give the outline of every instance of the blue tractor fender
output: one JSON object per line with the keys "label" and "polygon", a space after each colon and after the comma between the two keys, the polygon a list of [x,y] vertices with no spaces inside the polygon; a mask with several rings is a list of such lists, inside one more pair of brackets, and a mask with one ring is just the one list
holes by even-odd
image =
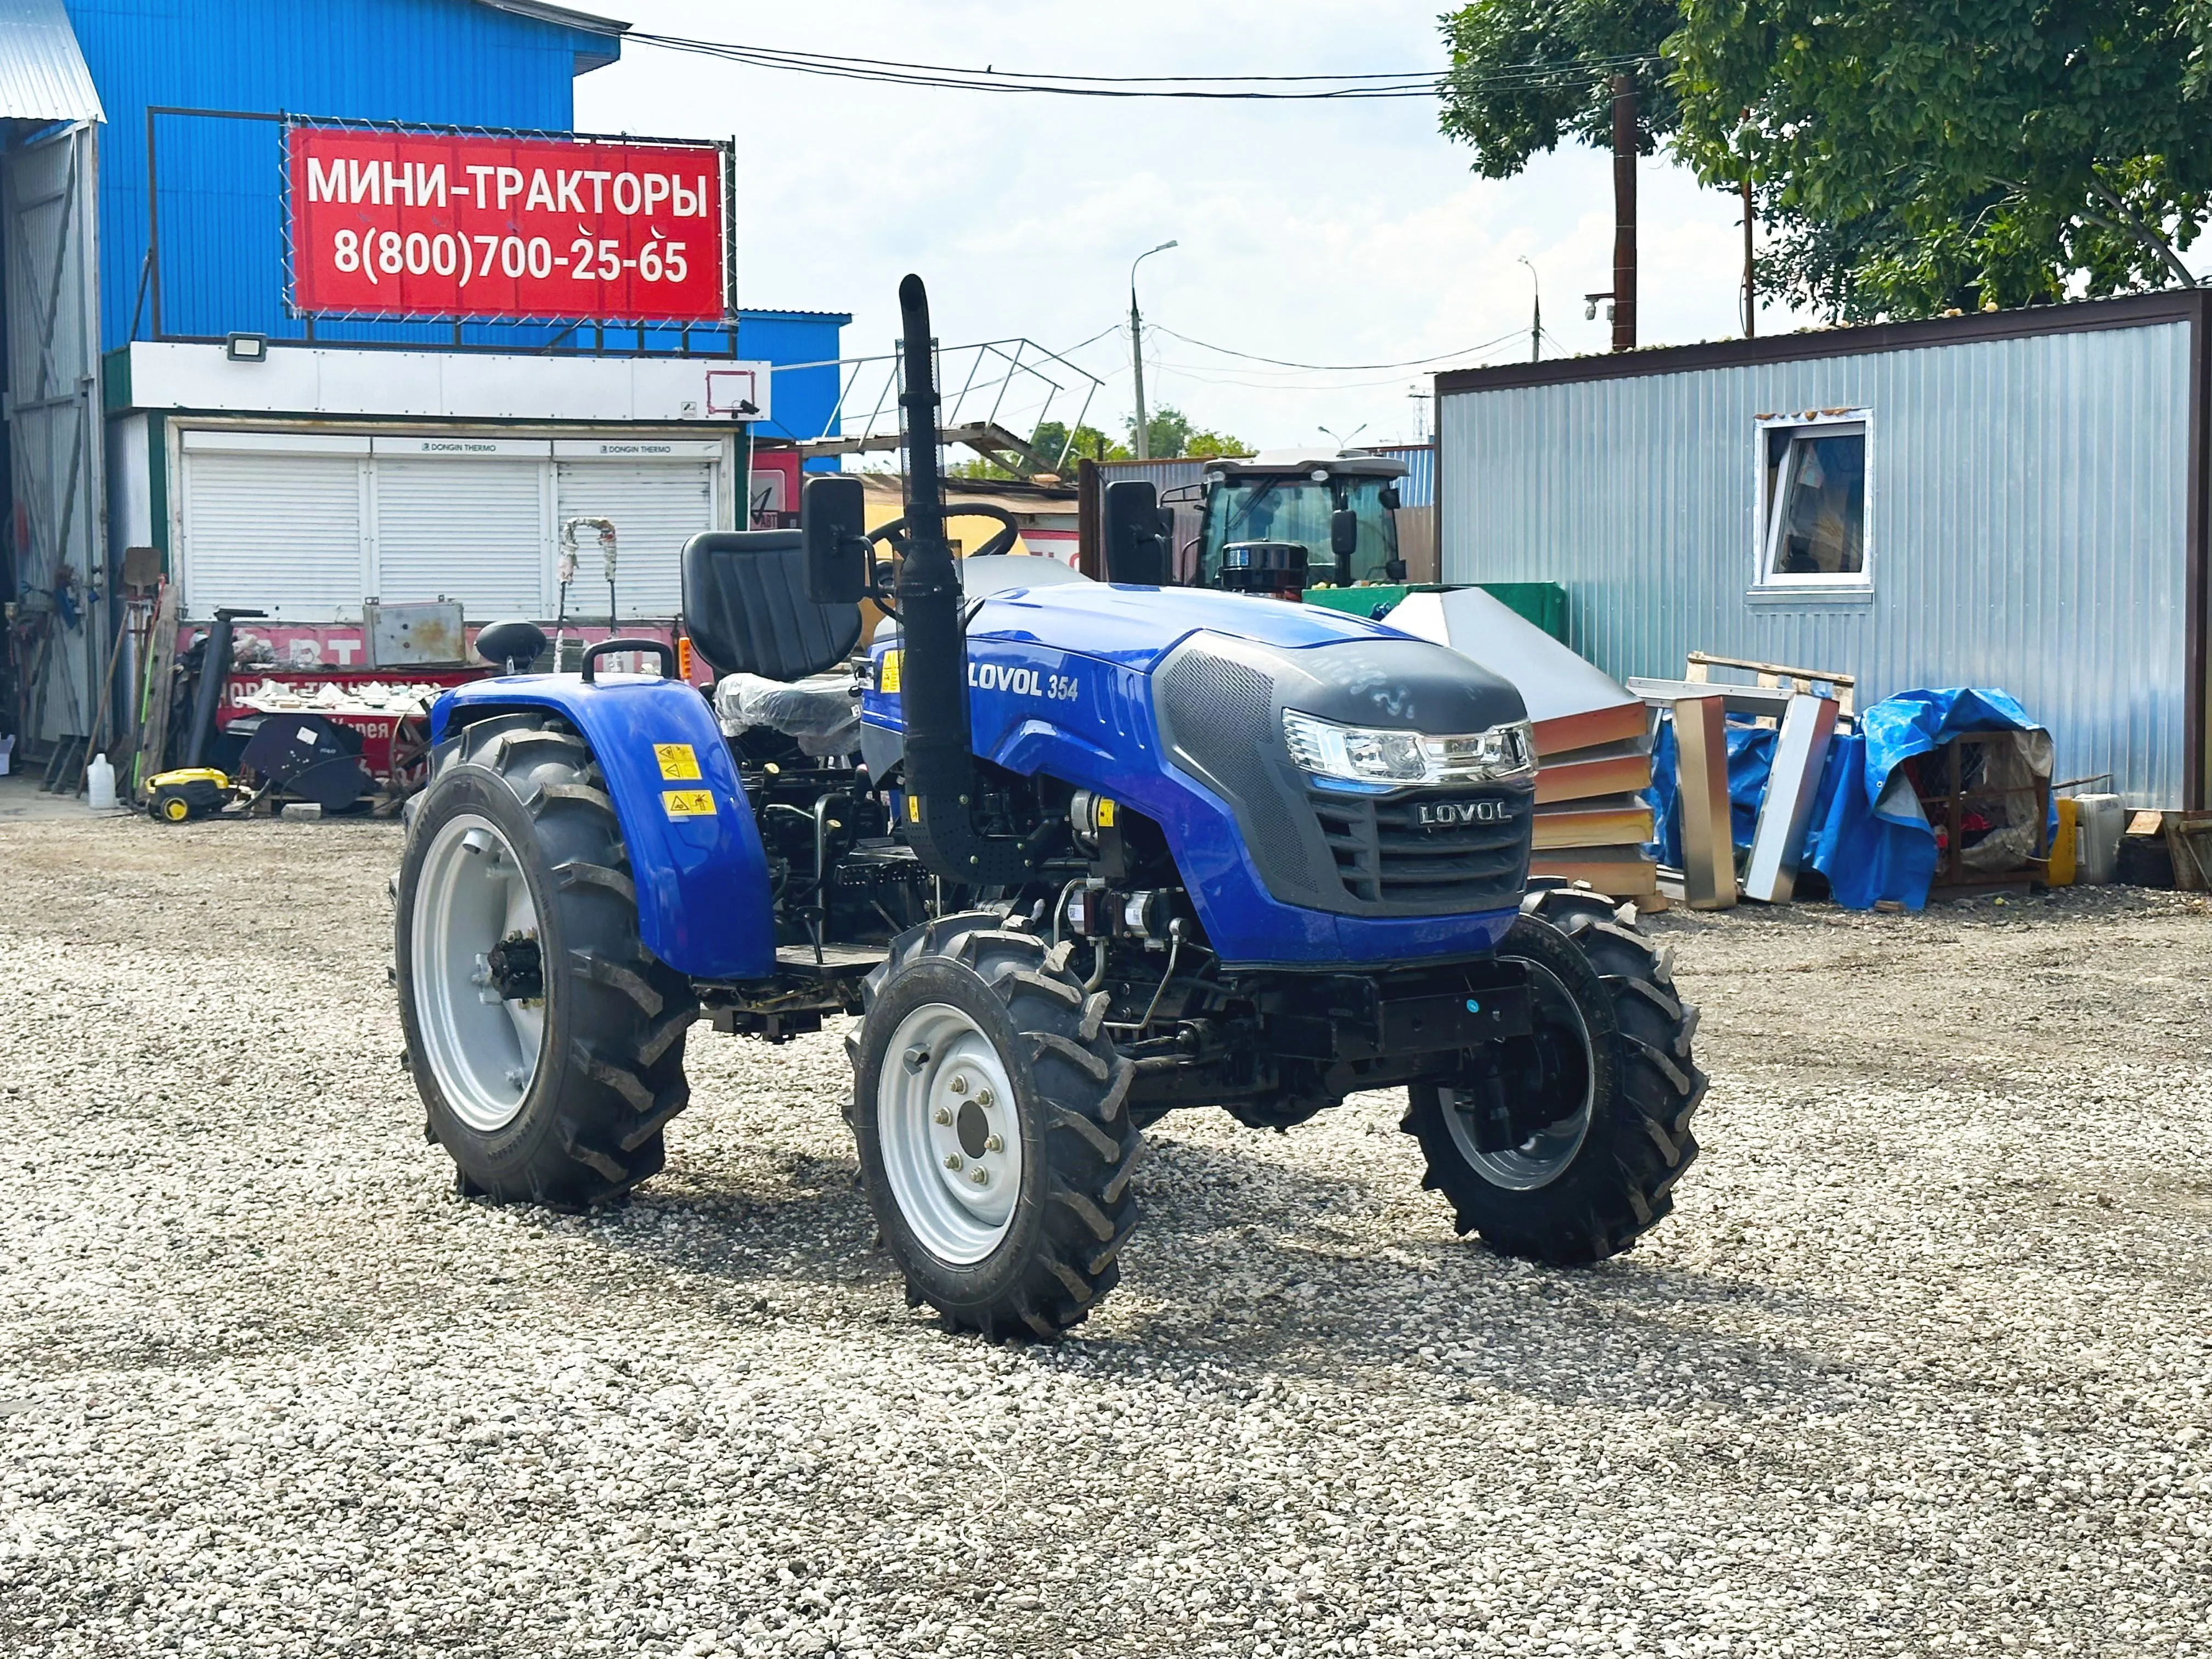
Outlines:
{"label": "blue tractor fender", "polygon": [[770,977],[775,971],[775,933],[767,861],[751,810],[724,739],[707,702],[692,685],[654,676],[603,674],[589,684],[572,674],[502,677],[471,683],[441,696],[429,712],[434,741],[442,741],[449,728],[495,714],[538,708],[556,712],[589,743],[617,814],[637,896],[641,941],[659,959],[695,980],[738,981]]}

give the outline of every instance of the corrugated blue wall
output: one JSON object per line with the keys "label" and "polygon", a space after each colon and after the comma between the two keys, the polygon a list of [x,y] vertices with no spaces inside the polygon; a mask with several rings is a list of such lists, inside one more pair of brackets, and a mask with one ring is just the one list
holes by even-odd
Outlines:
{"label": "corrugated blue wall", "polygon": [[[573,82],[580,54],[605,58],[618,50],[611,38],[531,20],[465,0],[65,0],[109,121],[100,135],[103,348],[149,335],[152,298],[139,295],[148,238],[146,109],[154,105],[564,131],[573,127]],[[298,338],[303,325],[284,313],[281,128],[273,123],[158,117],[162,323],[167,333],[211,337],[240,331]],[[817,362],[838,357],[843,313],[784,311],[741,313],[739,354],[771,362]],[[761,435],[817,435],[836,398],[837,371],[824,368],[779,375],[775,388],[776,422]],[[354,323],[319,325],[322,339],[451,343],[451,325]],[[547,343],[549,329],[470,325],[461,331],[465,344],[529,349]],[[678,330],[647,329],[647,349],[677,349]],[[634,348],[639,333],[632,327],[608,331],[609,350]],[[695,330],[693,346],[710,352],[726,335]]]}
{"label": "corrugated blue wall", "polygon": [[[1680,677],[1689,649],[1856,673],[1862,706],[1905,688],[1992,685],[2013,692],[2055,736],[2061,778],[2111,770],[2132,805],[2180,806],[2185,777],[2190,325],[2167,322],[1786,362],[1449,394],[1441,398],[1442,548],[1446,580],[1557,580],[1569,593],[1572,644],[1613,675]],[[1868,549],[1873,596],[1842,605],[1753,598],[1758,415],[1844,406],[1869,409]]]}
{"label": "corrugated blue wall", "polygon": [[[461,0],[67,0],[67,9],[109,118],[100,137],[100,239],[104,347],[129,340],[147,240],[145,109],[151,104],[387,119],[562,130],[573,125],[573,76],[579,51],[606,52],[608,40]],[[158,166],[161,197],[164,325],[170,333],[217,335],[237,330],[296,336],[300,325],[283,316],[280,129],[272,124],[160,118]],[[376,325],[345,330],[351,338],[451,339],[451,328]],[[514,331],[471,331],[487,340]]]}

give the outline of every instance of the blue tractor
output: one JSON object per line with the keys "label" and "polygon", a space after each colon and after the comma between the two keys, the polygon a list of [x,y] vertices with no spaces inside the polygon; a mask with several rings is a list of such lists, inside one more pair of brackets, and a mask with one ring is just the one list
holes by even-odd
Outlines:
{"label": "blue tractor", "polygon": [[[1367,621],[1279,600],[1167,586],[1161,514],[1141,492],[1118,491],[1103,517],[1109,582],[1006,552],[1013,523],[965,561],[947,546],[926,296],[904,282],[906,516],[867,533],[855,478],[811,480],[799,531],[700,536],[684,551],[686,626],[708,662],[750,691],[733,720],[674,676],[599,672],[607,653],[666,647],[615,640],[590,648],[579,673],[528,674],[544,637],[527,623],[486,629],[480,648],[511,672],[447,694],[434,708],[433,776],[412,806],[397,891],[397,979],[411,1073],[465,1194],[573,1207],[617,1198],[662,1168],[665,1128],[688,1102],[684,1056],[694,1023],[774,1043],[851,1013],[852,1127],[863,1186],[909,1294],[958,1328],[1048,1337],[1080,1322],[1116,1281],[1135,1216],[1144,1127],[1171,1109],[1217,1105],[1255,1128],[1288,1128],[1358,1091],[1402,1087],[1431,1188],[1493,1248],[1556,1263],[1589,1262],[1623,1250],[1668,1212],[1705,1083],[1690,1054],[1695,1018],[1627,908],[1582,888],[1528,886],[1535,761],[1519,694],[1462,655]],[[860,599],[888,614],[863,647]]]}

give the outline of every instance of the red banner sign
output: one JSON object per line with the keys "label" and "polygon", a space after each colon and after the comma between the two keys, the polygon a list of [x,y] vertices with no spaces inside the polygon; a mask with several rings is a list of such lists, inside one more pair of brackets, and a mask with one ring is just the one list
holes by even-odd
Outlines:
{"label": "red banner sign", "polygon": [[727,315],[722,160],[719,148],[613,141],[469,137],[295,126],[288,131],[292,303],[302,313],[448,318],[714,323]]}

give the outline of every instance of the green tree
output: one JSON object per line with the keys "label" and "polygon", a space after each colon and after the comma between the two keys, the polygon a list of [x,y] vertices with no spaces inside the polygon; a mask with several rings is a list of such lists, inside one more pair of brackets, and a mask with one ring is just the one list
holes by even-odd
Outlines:
{"label": "green tree", "polygon": [[[1248,454],[1252,452],[1237,439],[1228,434],[1194,427],[1187,416],[1175,407],[1164,405],[1147,415],[1149,456],[1157,459]],[[1125,423],[1131,454],[1134,449],[1136,424],[1133,416]]]}
{"label": "green tree", "polygon": [[1676,148],[1706,181],[1734,183],[1748,170],[1773,240],[1764,264],[1798,298],[1834,317],[1856,319],[2024,304],[2192,283],[2180,256],[2198,237],[2212,200],[2212,10],[2197,0],[1860,0],[1847,8],[1802,0],[1681,0],[1682,26],[1668,46],[1683,118]]}
{"label": "green tree", "polygon": [[1479,173],[1499,179],[1517,174],[1535,154],[1553,151],[1564,139],[1608,149],[1612,134],[1612,76],[1626,73],[1635,79],[1639,101],[1638,149],[1644,154],[1675,128],[1680,117],[1661,51],[1680,24],[1680,8],[1671,0],[1478,0],[1441,20],[1453,65],[1442,95],[1441,125],[1446,136],[1474,148]]}
{"label": "green tree", "polygon": [[1838,320],[1916,316],[2190,283],[2183,259],[2212,211],[2212,3],[2205,0],[1478,0],[1443,20],[1455,64],[1442,99],[1442,130],[1474,149],[1477,171],[1502,179],[1565,140],[1610,143],[1609,76],[1625,58],[1639,57],[1640,149],[1667,143],[1705,183],[1735,192],[1748,178],[1765,231],[1759,283]]}

